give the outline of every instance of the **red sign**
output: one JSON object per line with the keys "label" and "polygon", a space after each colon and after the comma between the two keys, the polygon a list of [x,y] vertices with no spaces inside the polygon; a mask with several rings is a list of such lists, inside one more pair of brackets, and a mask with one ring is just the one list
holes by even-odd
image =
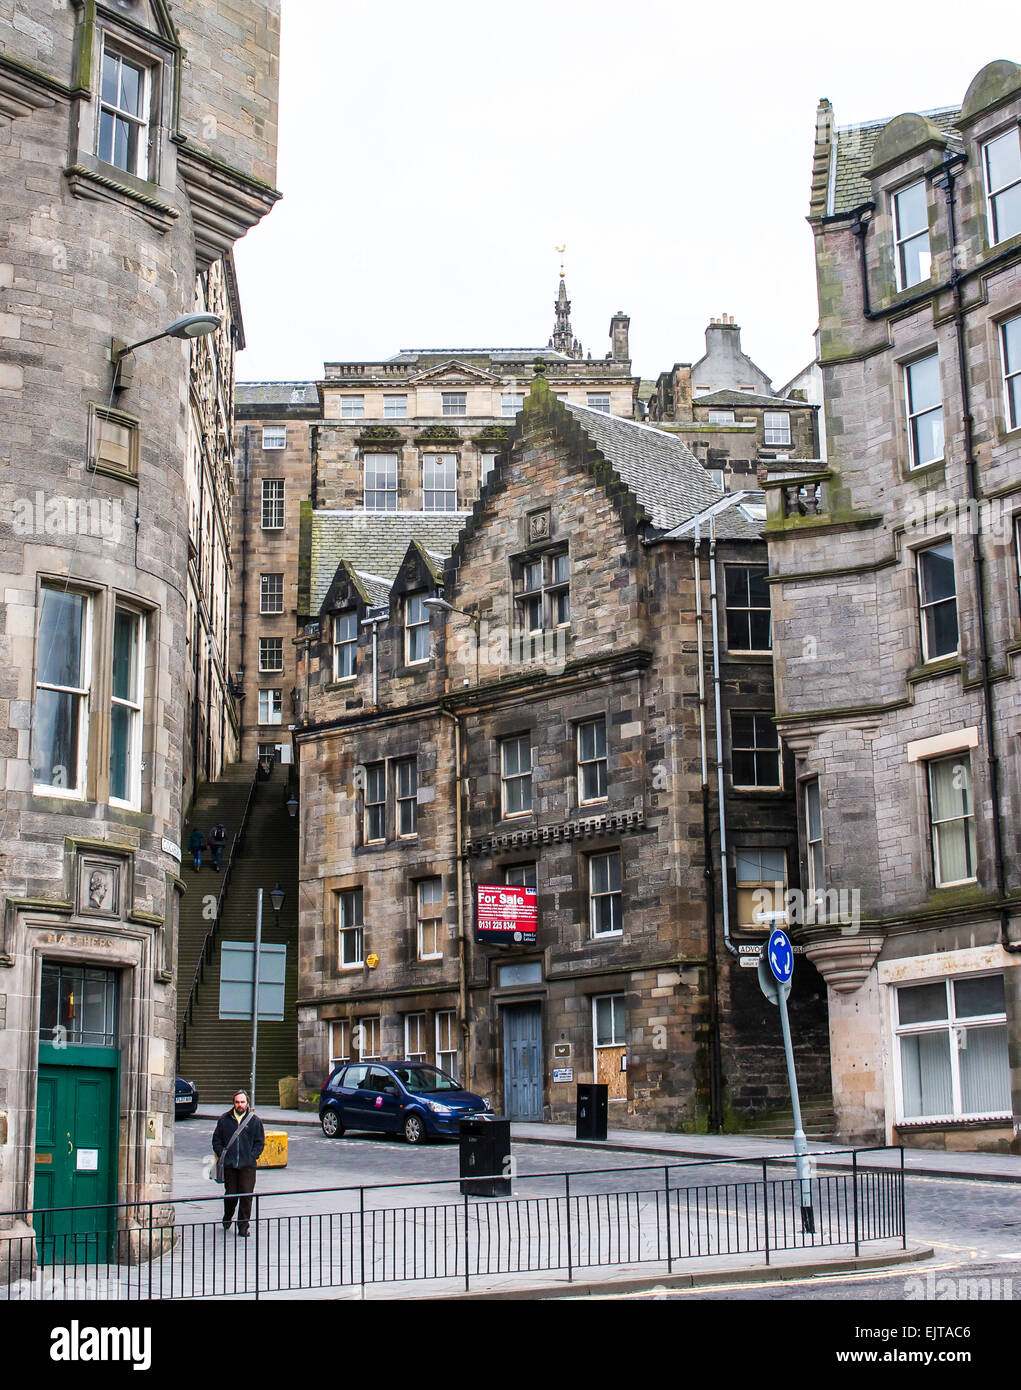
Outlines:
{"label": "red sign", "polygon": [[537,929],[537,894],[535,889],[521,886],[501,885],[476,885],[476,904],[477,908],[475,939],[477,943],[535,944]]}

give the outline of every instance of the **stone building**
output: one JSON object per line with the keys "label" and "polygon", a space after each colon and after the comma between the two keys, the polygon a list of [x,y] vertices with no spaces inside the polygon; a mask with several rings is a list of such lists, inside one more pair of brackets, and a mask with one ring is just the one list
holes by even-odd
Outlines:
{"label": "stone building", "polygon": [[808,401],[807,386],[791,384],[790,391],[774,392],[769,378],[741,348],[741,330],[732,316],[726,314],[706,327],[706,352],[695,364],[680,362],[659,375],[645,402],[648,420],[683,440],[724,490],[757,489],[756,473],[760,462],[779,457],[814,459],[819,457],[818,404]]}
{"label": "stone building", "polygon": [[[224,696],[233,353],[241,334],[230,247],[274,202],[279,5],[122,0],[118,7],[25,0],[5,35],[0,74],[4,206],[0,237],[0,441],[4,542],[0,846],[0,1210],[159,1198],[169,1191],[173,1147],[175,927],[180,893],[182,810],[195,776],[211,775],[233,746],[232,716]],[[211,310],[223,318],[216,334],[188,348],[179,319]],[[84,1259],[106,1259],[116,1222],[101,1219]]]}
{"label": "stone building", "polygon": [[[684,444],[646,426],[563,399],[541,368],[469,513],[308,513],[298,607],[308,618],[305,717],[294,733],[301,783],[299,1061],[304,1086],[318,1087],[331,1064],[347,1058],[418,1057],[451,1070],[513,1118],[571,1118],[577,1082],[599,1078],[610,1087],[611,1124],[652,1127],[717,1123],[782,1103],[786,1087],[777,1025],[751,971],[740,967],[737,942],[761,944],[764,927],[755,915],[797,876],[794,808],[774,726],[763,506],[722,494]],[[504,884],[537,890],[537,939],[501,945],[475,940],[477,889]],[[822,983],[806,963],[796,1001],[800,1058],[809,1090],[825,1085],[827,1066]],[[726,819],[721,827],[716,785],[724,789]]]}
{"label": "stone building", "polygon": [[321,382],[240,383],[237,388],[238,470],[234,544],[236,660],[241,668],[243,755],[290,756],[286,728],[296,719],[300,692],[300,649],[294,646],[298,576],[297,527],[303,501],[316,511],[399,512],[424,516],[470,510],[520,408],[537,354],[546,357],[552,388],[566,400],[632,419],[639,382],[631,373],[628,315],[618,311],[610,321],[610,350],[602,360],[586,357],[572,330],[564,275],[560,280],[550,349],[406,349],[383,361],[327,362]]}
{"label": "stone building", "polygon": [[1017,1148],[1021,1108],[1021,845],[1019,531],[1021,500],[1021,66],[997,60],[977,74],[959,106],[838,129],[828,102],[819,106],[810,219],[815,235],[828,461],[817,469],[774,463],[767,484],[778,722],[795,760],[807,886],[807,951],[828,984],[834,1098],[843,1137],[950,1147]]}

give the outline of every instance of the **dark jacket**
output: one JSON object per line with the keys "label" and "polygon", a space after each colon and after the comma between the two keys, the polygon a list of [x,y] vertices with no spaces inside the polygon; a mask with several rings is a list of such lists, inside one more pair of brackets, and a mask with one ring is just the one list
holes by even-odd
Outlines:
{"label": "dark jacket", "polygon": [[227,834],[225,826],[220,822],[212,827],[208,835],[209,844],[213,847],[221,846],[225,845]]}
{"label": "dark jacket", "polygon": [[[258,1116],[252,1113],[237,1142],[233,1144],[225,1160],[225,1166],[232,1168],[247,1168],[255,1166],[265,1146],[265,1135],[262,1123]],[[212,1146],[217,1158],[223,1153],[239,1125],[232,1109],[224,1113],[218,1120],[212,1139]]]}
{"label": "dark jacket", "polygon": [[205,844],[205,838],[202,831],[196,827],[190,834],[188,845],[188,850],[193,853],[197,850],[202,849]]}

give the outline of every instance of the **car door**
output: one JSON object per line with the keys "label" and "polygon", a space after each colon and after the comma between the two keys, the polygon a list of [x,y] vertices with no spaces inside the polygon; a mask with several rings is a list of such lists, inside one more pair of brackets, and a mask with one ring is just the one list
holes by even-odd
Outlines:
{"label": "car door", "polygon": [[366,1066],[357,1064],[348,1067],[340,1079],[337,1096],[342,1124],[349,1129],[358,1129],[364,1127],[365,1093],[360,1087],[360,1083],[365,1079],[368,1070]]}
{"label": "car door", "polygon": [[366,1098],[369,1102],[374,1121],[373,1128],[388,1132],[395,1132],[400,1128],[403,1095],[394,1077],[386,1068],[372,1067],[366,1082],[367,1092]]}

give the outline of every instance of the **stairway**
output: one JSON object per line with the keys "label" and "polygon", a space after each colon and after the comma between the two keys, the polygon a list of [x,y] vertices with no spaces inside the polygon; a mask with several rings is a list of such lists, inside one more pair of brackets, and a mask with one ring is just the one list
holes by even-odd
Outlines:
{"label": "stairway", "polygon": [[[830,1141],[836,1138],[837,1120],[830,1095],[807,1096],[801,1100],[802,1123],[806,1138],[819,1141]],[[761,1113],[743,1122],[741,1129],[742,1134],[773,1138],[777,1137],[792,1138],[794,1132],[793,1109],[789,1106]]]}
{"label": "stairway", "polygon": [[[256,783],[245,841],[233,868],[212,960],[206,965],[178,1061],[178,1074],[195,1083],[202,1103],[226,1108],[237,1088],[248,1089],[251,1069],[252,1022],[219,1019],[220,942],[254,942],[257,889],[264,888],[262,942],[287,944],[284,1021],[259,1023],[256,1105],[278,1104],[277,1080],[297,1072],[297,891],[298,826],[286,809],[287,768],[276,764],[268,780]],[[178,954],[178,1030],[180,1034],[196,966],[212,919],[203,915],[204,899],[218,895],[223,876],[205,866],[196,874],[186,853],[182,875],[190,888],[181,905]],[[227,827],[229,844],[240,824],[255,765],[238,764],[227,770],[222,781],[201,788],[184,832],[185,845],[195,823],[205,832],[219,819]],[[269,894],[278,882],[286,893],[278,927]]]}

